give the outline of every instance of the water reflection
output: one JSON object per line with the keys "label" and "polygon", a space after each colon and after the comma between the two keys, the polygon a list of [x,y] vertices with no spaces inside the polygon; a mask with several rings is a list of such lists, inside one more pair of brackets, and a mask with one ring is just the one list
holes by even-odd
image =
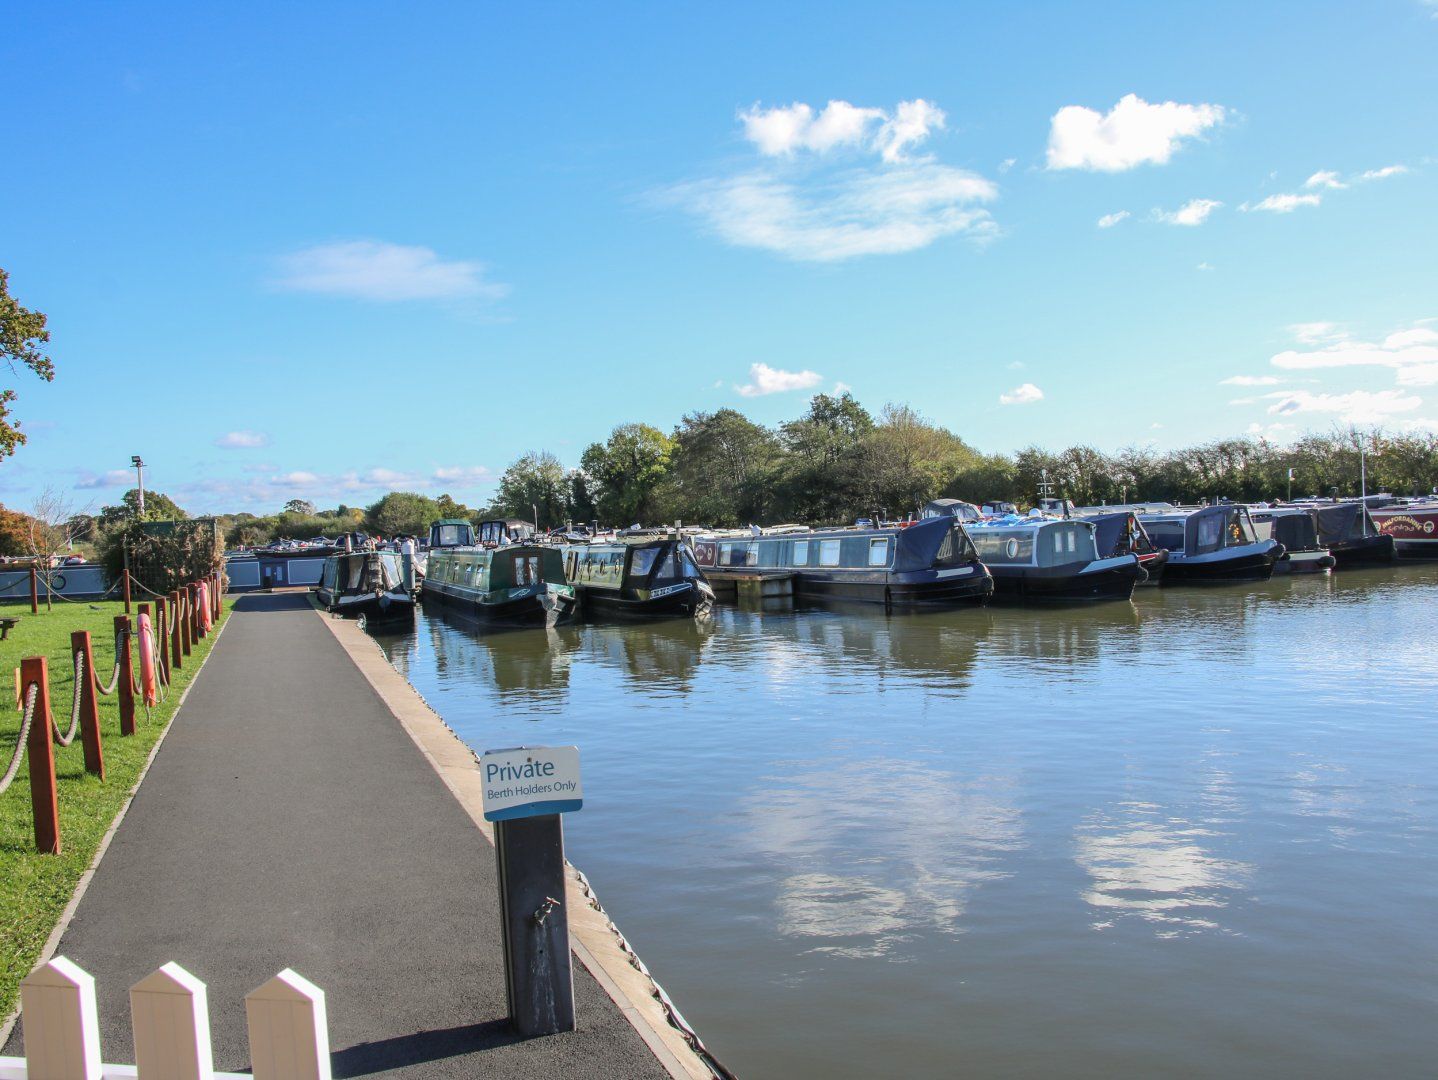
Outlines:
{"label": "water reflection", "polygon": [[1090,875],[1090,886],[1082,893],[1084,901],[1096,910],[1095,929],[1110,929],[1120,917],[1133,916],[1154,924],[1159,937],[1222,929],[1221,914],[1247,882],[1253,867],[1213,854],[1212,842],[1223,835],[1214,829],[1169,815],[1157,804],[1129,800],[1106,812],[1094,812],[1079,829],[1075,838],[1077,863]]}
{"label": "water reflection", "polygon": [[806,951],[852,958],[912,959],[913,950],[904,948],[920,930],[957,934],[970,896],[980,885],[1009,876],[999,863],[1002,854],[1022,847],[1021,816],[1011,801],[1013,783],[988,776],[966,781],[944,770],[910,760],[883,757],[816,768],[800,764],[768,777],[742,801],[746,840],[768,858],[780,875],[775,903],[779,933],[807,941]]}

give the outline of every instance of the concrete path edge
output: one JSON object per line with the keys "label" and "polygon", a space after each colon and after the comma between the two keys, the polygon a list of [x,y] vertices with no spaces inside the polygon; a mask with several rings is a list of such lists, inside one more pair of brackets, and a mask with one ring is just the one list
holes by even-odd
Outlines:
{"label": "concrete path edge", "polygon": [[[712,1080],[714,1073],[669,1020],[653,988],[653,983],[632,964],[620,944],[619,932],[605,912],[590,901],[572,864],[568,869],[565,900],[570,917],[571,950],[617,1006],[666,1071],[677,1080]],[[315,606],[315,616],[321,619],[489,844],[493,846],[493,830],[482,814],[482,785],[475,754],[395,668],[357,622],[332,617]],[[60,939],[61,923],[47,949]],[[0,1030],[0,1046],[6,1034]]]}
{"label": "concrete path edge", "polygon": [[[91,862],[80,878],[72,895],[46,942],[36,962],[36,966],[42,965],[54,957],[58,946],[114,837],[130,808],[141,785],[149,771],[167,736],[179,719],[186,699],[198,681],[224,630],[229,624],[230,609],[227,605],[224,617],[214,635],[209,649],[182,693],[169,722],[154,743],[124,801],[103,837]],[[5,1047],[20,1016],[19,1005],[0,1023],[0,1047]]]}

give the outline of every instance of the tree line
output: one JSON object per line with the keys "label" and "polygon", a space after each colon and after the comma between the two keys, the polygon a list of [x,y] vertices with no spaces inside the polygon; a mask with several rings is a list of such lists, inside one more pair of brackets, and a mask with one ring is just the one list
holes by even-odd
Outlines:
{"label": "tree line", "polygon": [[1286,446],[1251,437],[1228,438],[1168,452],[1135,445],[1111,454],[1083,445],[1056,451],[1033,445],[1011,454],[984,453],[906,404],[889,404],[873,415],[849,393],[815,395],[804,414],[770,429],[729,408],[686,415],[670,433],[644,423],[619,424],[605,441],[586,447],[577,468],[567,470],[554,454],[541,450],[524,453],[502,474],[490,513],[534,520],[543,528],[594,520],[614,526],[682,521],[723,527],[784,522],[841,523],[876,514],[902,518],[936,497],[1032,505],[1045,477],[1056,495],[1083,505],[1145,501],[1195,503],[1202,500],[1272,501],[1292,495],[1357,496],[1365,463],[1368,492],[1429,493],[1438,485],[1438,437],[1427,433],[1393,433],[1352,428],[1309,434]]}

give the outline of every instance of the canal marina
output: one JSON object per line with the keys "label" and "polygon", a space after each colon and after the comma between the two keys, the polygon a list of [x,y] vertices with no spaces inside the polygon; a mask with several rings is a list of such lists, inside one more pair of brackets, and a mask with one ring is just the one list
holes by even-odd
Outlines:
{"label": "canal marina", "polygon": [[[585,811],[568,822],[568,851],[707,1044],[740,1076],[944,1075],[961,1066],[976,1075],[1419,1075],[1435,1051],[1426,1017],[1437,945],[1426,914],[1438,879],[1438,763],[1432,738],[1430,637],[1438,628],[1438,566],[1429,564],[1290,577],[1201,589],[1139,590],[1133,600],[1080,608],[972,608],[886,616],[879,607],[719,608],[708,623],[592,624],[488,636],[427,607],[410,632],[377,635],[392,663],[471,747],[579,744],[585,757]],[[904,1045],[902,1069],[886,1055]]]}

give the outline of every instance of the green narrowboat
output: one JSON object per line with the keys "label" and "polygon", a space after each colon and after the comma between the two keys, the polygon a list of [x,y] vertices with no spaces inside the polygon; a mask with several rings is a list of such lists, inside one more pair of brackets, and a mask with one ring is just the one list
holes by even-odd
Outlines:
{"label": "green narrowboat", "polygon": [[490,546],[475,545],[472,527],[466,522],[447,521],[434,524],[423,586],[423,598],[452,606],[485,626],[497,628],[552,626],[573,620],[576,609],[576,592],[566,579],[563,558],[559,549],[522,540]]}

